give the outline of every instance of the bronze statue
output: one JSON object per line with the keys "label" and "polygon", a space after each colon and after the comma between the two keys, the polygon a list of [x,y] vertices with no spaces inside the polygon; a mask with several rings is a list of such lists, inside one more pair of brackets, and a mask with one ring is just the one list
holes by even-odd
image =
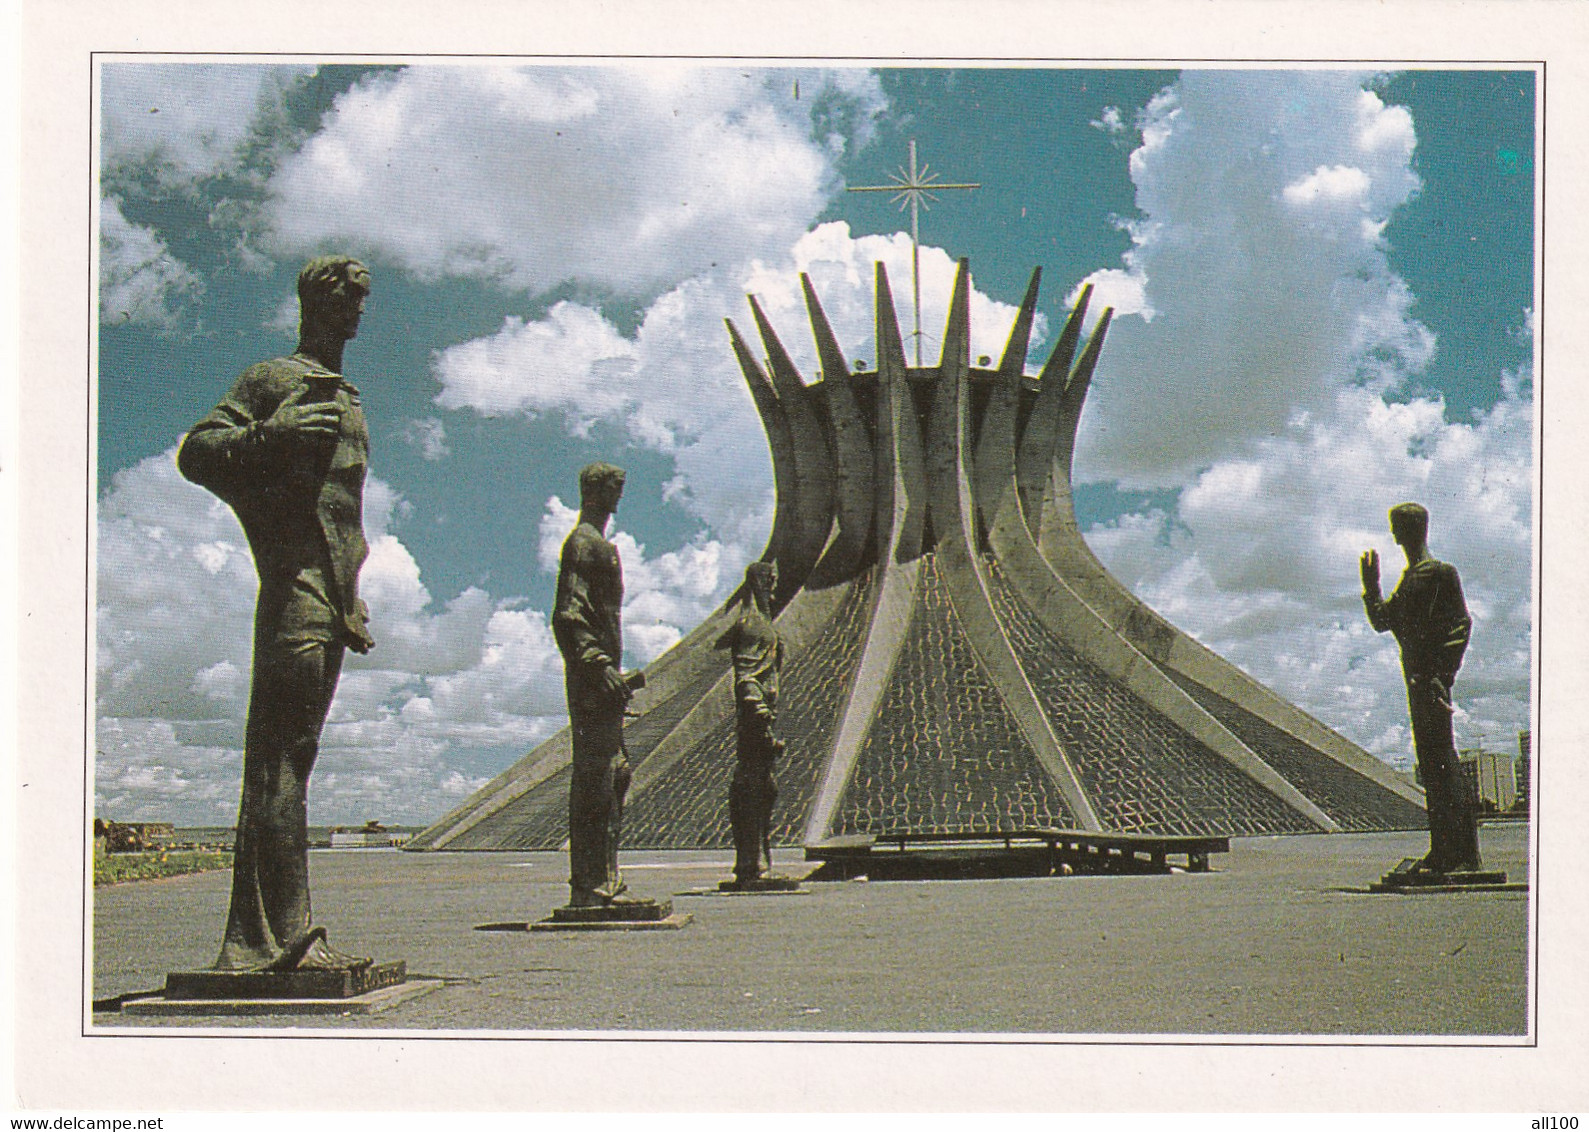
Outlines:
{"label": "bronze statue", "polygon": [[605,537],[606,527],[621,497],[625,476],[623,469],[598,461],[580,472],[581,508],[578,523],[563,545],[552,623],[553,632],[564,661],[566,690],[573,740],[573,759],[570,798],[570,908],[588,908],[619,903],[626,889],[618,869],[618,851],[624,797],[632,775],[621,741],[624,711],[633,689],[621,670],[622,569],[616,549]]}
{"label": "bronze statue", "polygon": [[727,639],[732,651],[737,720],[737,762],[729,793],[729,810],[735,848],[735,884],[744,888],[771,877],[770,832],[771,816],[777,792],[772,773],[774,762],[785,746],[776,735],[779,675],[783,659],[783,645],[771,620],[771,598],[777,583],[777,568],[772,562],[755,562],[746,568],[743,608]]}
{"label": "bronze statue", "polygon": [[248,537],[259,579],[253,642],[253,671],[229,913],[216,969],[229,971],[367,967],[370,961],[337,953],[311,923],[307,852],[307,787],[346,648],[365,654],[372,646],[366,605],[357,595],[358,574],[368,552],[362,525],[362,495],[370,440],[357,389],[341,375],[344,344],[355,336],[371,283],[366,266],[344,255],[312,259],[299,274],[300,340],[296,353],[249,367],[211,413],[194,426],[181,445],[177,462],[184,477],[211,490],[233,508]]}
{"label": "bronze statue", "polygon": [[1379,632],[1392,631],[1400,647],[1418,767],[1425,793],[1431,840],[1431,851],[1416,867],[1423,873],[1477,872],[1482,869],[1478,846],[1475,804],[1463,779],[1454,741],[1452,687],[1470,638],[1471,623],[1456,568],[1433,558],[1427,548],[1428,511],[1416,503],[1401,503],[1389,511],[1391,529],[1408,565],[1390,599],[1381,598],[1378,554],[1368,550],[1360,561],[1365,609],[1372,627]]}

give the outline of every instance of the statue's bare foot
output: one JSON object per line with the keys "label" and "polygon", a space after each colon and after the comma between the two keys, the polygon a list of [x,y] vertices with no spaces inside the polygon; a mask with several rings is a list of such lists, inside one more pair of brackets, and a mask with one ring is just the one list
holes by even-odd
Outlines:
{"label": "statue's bare foot", "polygon": [[263,969],[274,971],[287,971],[303,969],[342,970],[357,970],[371,965],[372,959],[349,955],[332,948],[328,943],[326,930],[322,927],[313,927],[302,933],[289,942],[280,955]]}
{"label": "statue's bare foot", "polygon": [[572,889],[568,907],[581,908],[631,905],[650,902],[627,895],[628,890],[626,883],[620,882],[612,890],[596,889],[590,890]]}
{"label": "statue's bare foot", "polygon": [[316,942],[324,942],[326,935],[325,928],[315,927],[300,933],[287,942],[280,954],[262,969],[270,971],[289,971],[297,969],[305,957]]}
{"label": "statue's bare foot", "polygon": [[299,969],[359,970],[372,966],[372,958],[354,956],[334,948],[322,938],[314,943],[299,964]]}

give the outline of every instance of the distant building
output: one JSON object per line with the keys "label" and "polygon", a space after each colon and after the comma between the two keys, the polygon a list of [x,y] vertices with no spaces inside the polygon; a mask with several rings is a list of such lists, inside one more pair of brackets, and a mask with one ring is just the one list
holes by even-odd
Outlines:
{"label": "distant building", "polygon": [[1462,773],[1470,791],[1470,796],[1476,799],[1481,813],[1495,813],[1509,811],[1517,800],[1516,771],[1513,758],[1506,754],[1474,749],[1461,752],[1460,757]]}
{"label": "distant building", "polygon": [[1532,755],[1531,730],[1524,729],[1518,733],[1519,756],[1516,771],[1516,785],[1517,799],[1516,808],[1526,811],[1530,808],[1530,790]]}
{"label": "distant building", "polygon": [[339,827],[332,830],[330,842],[330,848],[377,848],[400,847],[412,838],[413,832],[392,830],[372,819],[359,829]]}

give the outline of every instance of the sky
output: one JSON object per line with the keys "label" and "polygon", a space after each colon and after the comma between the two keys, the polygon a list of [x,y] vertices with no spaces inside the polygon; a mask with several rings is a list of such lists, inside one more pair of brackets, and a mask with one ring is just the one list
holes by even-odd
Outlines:
{"label": "sky", "polygon": [[227,506],[176,473],[175,445],[248,365],[295,348],[297,270],[310,255],[346,251],[371,266],[375,289],[343,367],[360,390],[373,435],[365,520],[372,552],[361,579],[378,647],[346,663],[309,793],[311,822],[428,824],[563,725],[561,666],[547,623],[560,543],[574,522],[579,467],[604,458],[630,472],[612,535],[624,561],[626,663],[649,663],[723,600],[764,546],[774,510],[770,454],[722,321],[751,330],[746,294],[756,294],[809,379],[816,372],[797,276],[809,272],[848,356],[872,359],[872,263],[886,263],[897,295],[909,295],[910,220],[885,193],[851,193],[900,171],[913,138],[930,171],[980,188],[942,193],[921,219],[924,354],[935,357],[956,258],[971,259],[973,353],[999,354],[1032,267],[1044,269],[1034,373],[1082,285],[1116,312],[1081,423],[1074,476],[1085,538],[1118,577],[1170,620],[1388,763],[1412,765],[1397,649],[1368,628],[1359,599],[1358,554],[1377,548],[1390,589],[1403,565],[1384,516],[1404,498],[1430,507],[1432,553],[1460,568],[1476,630],[1458,686],[1458,746],[1514,751],[1531,706],[1535,75],[1501,71],[769,68],[722,64],[328,66],[158,61],[104,61],[99,72],[95,811],[107,818],[224,826],[236,820],[256,580],[245,539]]}

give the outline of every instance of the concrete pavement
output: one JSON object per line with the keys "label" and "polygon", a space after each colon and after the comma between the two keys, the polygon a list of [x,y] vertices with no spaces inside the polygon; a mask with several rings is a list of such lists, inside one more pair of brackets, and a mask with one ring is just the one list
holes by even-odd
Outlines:
{"label": "concrete pavement", "polygon": [[[380,1014],[361,1017],[157,1018],[98,1012],[93,1027],[324,1028],[364,1031],[668,1032],[1097,1035],[1478,1035],[1516,1041],[1526,1029],[1528,894],[1368,895],[1362,890],[1381,873],[1427,847],[1426,833],[1236,839],[1207,875],[813,884],[810,897],[674,898],[695,921],[678,932],[577,934],[482,932],[476,925],[540,918],[566,898],[566,857],[551,853],[405,853],[387,850],[316,850],[310,863],[317,916],[338,948],[382,959],[407,959],[410,974],[444,977],[444,988]],[[203,967],[213,960],[224,920],[230,873],[220,872],[97,890],[94,902],[93,997],[159,989],[168,970]],[[625,853],[625,875],[636,894],[663,898],[727,877],[729,852]],[[1485,826],[1480,837],[1487,864],[1526,880],[1527,826]],[[778,862],[788,872],[808,869],[796,852]]]}

